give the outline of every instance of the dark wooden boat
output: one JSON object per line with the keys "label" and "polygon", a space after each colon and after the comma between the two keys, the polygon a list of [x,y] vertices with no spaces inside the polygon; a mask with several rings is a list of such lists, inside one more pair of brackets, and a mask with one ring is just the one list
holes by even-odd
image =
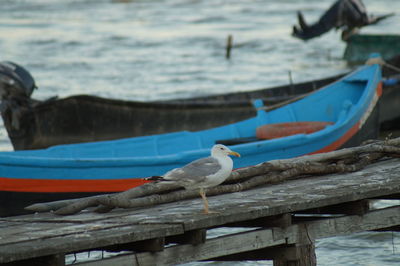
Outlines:
{"label": "dark wooden boat", "polygon": [[160,102],[147,102],[116,100],[87,95],[77,95],[61,99],[52,99],[45,101],[32,101],[26,98],[9,98],[3,100],[3,106],[2,117],[14,150],[38,149],[60,144],[105,140],[156,134],[185,130],[194,131],[205,129],[239,121],[254,116],[256,111],[252,104],[252,100],[259,98],[264,100],[265,105],[272,105],[319,88],[341,77],[337,76],[304,83],[246,92]]}
{"label": "dark wooden boat", "polygon": [[[96,141],[157,134],[184,130],[195,131],[215,127],[249,118],[255,115],[256,111],[251,102],[255,99],[262,99],[266,106],[278,104],[318,89],[338,79],[344,75],[338,75],[329,78],[271,88],[267,88],[250,91],[183,99],[155,102],[146,102],[115,100],[86,95],[78,95],[60,99],[52,99],[45,101],[39,101],[29,98],[31,91],[24,98],[20,95],[2,98],[2,117],[14,150],[37,149],[62,144]],[[400,112],[394,112],[400,101],[399,85],[384,86],[382,100],[385,104],[379,104],[381,123],[386,123],[389,128],[394,125],[389,122],[400,117]],[[384,68],[384,76],[388,77],[396,73]],[[400,66],[400,57],[390,62],[396,66]]]}

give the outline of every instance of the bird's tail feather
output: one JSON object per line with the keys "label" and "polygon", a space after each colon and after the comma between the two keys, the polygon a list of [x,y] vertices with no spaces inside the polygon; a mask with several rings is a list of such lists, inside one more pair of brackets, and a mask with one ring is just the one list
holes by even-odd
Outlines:
{"label": "bird's tail feather", "polygon": [[168,181],[166,180],[161,176],[152,176],[150,177],[144,178],[144,180],[149,181]]}

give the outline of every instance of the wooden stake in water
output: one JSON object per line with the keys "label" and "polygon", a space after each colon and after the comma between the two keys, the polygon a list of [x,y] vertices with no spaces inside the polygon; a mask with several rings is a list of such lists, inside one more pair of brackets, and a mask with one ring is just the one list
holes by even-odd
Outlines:
{"label": "wooden stake in water", "polygon": [[231,51],[233,40],[233,39],[232,35],[228,35],[226,49],[226,59],[230,59]]}
{"label": "wooden stake in water", "polygon": [[293,93],[295,93],[294,90],[294,85],[292,75],[291,69],[290,71],[289,69],[288,74],[290,85],[290,87],[291,93],[295,94]]}

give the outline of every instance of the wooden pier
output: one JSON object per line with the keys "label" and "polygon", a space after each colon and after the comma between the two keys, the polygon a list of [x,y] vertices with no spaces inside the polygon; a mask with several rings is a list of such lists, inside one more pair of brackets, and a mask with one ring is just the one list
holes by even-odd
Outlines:
{"label": "wooden pier", "polygon": [[[147,208],[124,210],[115,210],[106,214],[99,214],[88,212],[67,216],[59,216],[49,213],[4,218],[0,218],[0,263],[7,265],[65,265],[65,255],[93,250],[102,250],[116,252],[114,257],[74,263],[74,265],[174,265],[187,262],[203,260],[273,260],[275,265],[316,265],[316,260],[314,243],[316,239],[371,230],[396,230],[400,224],[400,205],[379,209],[369,209],[371,199],[397,199],[400,195],[400,159],[392,159],[373,164],[358,172],[314,177],[289,181],[280,184],[261,187],[251,190],[210,197],[210,208],[220,213],[205,215],[201,213],[202,203],[201,198],[165,204]],[[208,233],[226,227],[247,228],[241,231],[225,230],[219,235]]]}

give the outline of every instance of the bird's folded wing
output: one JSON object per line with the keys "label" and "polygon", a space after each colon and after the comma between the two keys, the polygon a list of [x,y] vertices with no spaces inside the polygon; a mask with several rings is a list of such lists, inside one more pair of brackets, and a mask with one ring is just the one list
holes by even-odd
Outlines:
{"label": "bird's folded wing", "polygon": [[181,168],[177,168],[170,171],[163,177],[166,179],[180,181],[186,180],[188,182],[195,183],[205,181],[206,177],[212,175],[216,173],[223,167],[219,164],[218,160],[212,157],[208,157],[201,159],[197,160]]}

